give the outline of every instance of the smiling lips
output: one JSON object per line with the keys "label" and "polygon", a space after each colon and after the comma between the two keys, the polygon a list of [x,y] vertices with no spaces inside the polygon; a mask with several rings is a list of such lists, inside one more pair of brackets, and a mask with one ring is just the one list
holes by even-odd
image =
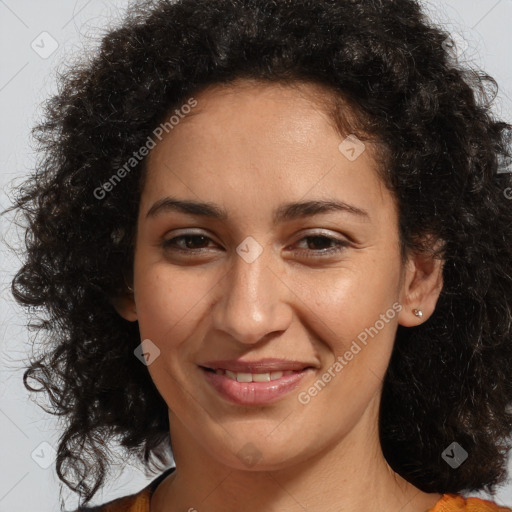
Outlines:
{"label": "smiling lips", "polygon": [[241,405],[257,405],[274,402],[298,386],[300,381],[313,367],[310,363],[277,359],[265,359],[260,361],[248,362],[237,360],[228,360],[207,362],[200,365],[207,381],[219,394],[229,401]]}

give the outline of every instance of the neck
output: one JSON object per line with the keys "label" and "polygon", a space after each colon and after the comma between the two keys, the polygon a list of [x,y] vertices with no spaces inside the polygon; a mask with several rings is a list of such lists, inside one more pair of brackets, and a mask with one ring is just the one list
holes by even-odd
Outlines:
{"label": "neck", "polygon": [[291,463],[286,467],[274,470],[241,470],[231,468],[210,457],[177,419],[172,417],[171,429],[176,470],[159,485],[151,500],[151,512],[176,512],[180,511],[221,512],[276,510],[283,512],[302,512],[306,510],[321,510],[325,512],[358,512],[362,510],[369,512],[425,512],[440,499],[442,495],[424,493],[394,472],[387,463],[382,453],[377,428],[370,425],[377,425],[378,402],[374,401],[367,409],[358,424],[342,439],[306,460]]}

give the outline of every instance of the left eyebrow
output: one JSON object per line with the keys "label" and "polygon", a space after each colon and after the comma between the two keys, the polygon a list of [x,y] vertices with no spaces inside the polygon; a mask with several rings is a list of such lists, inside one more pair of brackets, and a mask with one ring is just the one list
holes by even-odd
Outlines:
{"label": "left eyebrow", "polygon": [[283,222],[305,217],[338,211],[348,213],[366,220],[370,220],[370,214],[365,210],[342,201],[334,200],[314,200],[312,201],[287,203],[279,207],[275,212],[273,218],[274,225]]}
{"label": "left eyebrow", "polygon": [[[370,214],[365,210],[360,208],[338,200],[315,200],[311,201],[286,203],[276,209],[273,215],[273,224],[276,225],[284,222],[306,217],[338,211],[344,212],[366,220],[370,220]],[[228,212],[219,206],[212,203],[187,200],[180,200],[170,197],[165,197],[153,204],[147,213],[145,217],[153,217],[166,211],[172,211],[216,219],[224,221],[228,219]]]}

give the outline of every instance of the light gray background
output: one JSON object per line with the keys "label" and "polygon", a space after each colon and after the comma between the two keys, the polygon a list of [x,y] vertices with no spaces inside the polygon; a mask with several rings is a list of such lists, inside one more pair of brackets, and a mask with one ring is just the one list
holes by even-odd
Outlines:
{"label": "light gray background", "polygon": [[[128,2],[121,0],[0,0],[0,110],[2,114],[0,126],[0,181],[3,189],[0,195],[0,210],[8,204],[6,191],[8,184],[16,183],[33,168],[35,155],[30,145],[29,131],[41,114],[37,106],[56,89],[55,73],[59,63],[68,62],[94,46],[99,36],[116,21]],[[60,426],[53,417],[46,414],[31,401],[21,382],[21,362],[26,354],[28,333],[24,326],[25,319],[10,295],[10,278],[20,262],[6,248],[6,243],[16,241],[17,232],[9,218],[0,218],[2,237],[0,279],[0,434],[1,444],[0,512],[56,512],[60,510],[58,481],[52,464],[46,470],[35,462],[50,464],[52,460],[52,445],[56,445]],[[496,113],[508,122],[512,122],[512,33],[509,26],[512,16],[512,0],[430,0],[424,2],[427,12],[435,19],[463,38],[468,45],[463,54],[463,58],[484,69],[497,79],[500,86],[500,94],[495,106]],[[105,490],[93,502],[98,503],[139,490],[154,477],[128,464],[119,464],[119,474],[114,476]],[[512,484],[509,480],[495,500],[512,507]],[[64,491],[67,509],[73,509],[77,503],[73,495]],[[53,44],[59,46],[50,56]]]}

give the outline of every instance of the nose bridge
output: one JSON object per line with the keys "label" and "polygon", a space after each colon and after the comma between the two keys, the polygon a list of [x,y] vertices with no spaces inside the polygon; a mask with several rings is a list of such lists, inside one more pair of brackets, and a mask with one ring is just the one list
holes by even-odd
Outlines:
{"label": "nose bridge", "polygon": [[213,316],[216,329],[222,330],[243,343],[255,343],[272,332],[286,330],[291,320],[291,312],[289,306],[286,302],[286,287],[270,268],[272,256],[271,252],[268,248],[253,261],[249,262],[237,254],[233,258],[233,265],[223,280],[222,291],[222,296],[216,304]]}

